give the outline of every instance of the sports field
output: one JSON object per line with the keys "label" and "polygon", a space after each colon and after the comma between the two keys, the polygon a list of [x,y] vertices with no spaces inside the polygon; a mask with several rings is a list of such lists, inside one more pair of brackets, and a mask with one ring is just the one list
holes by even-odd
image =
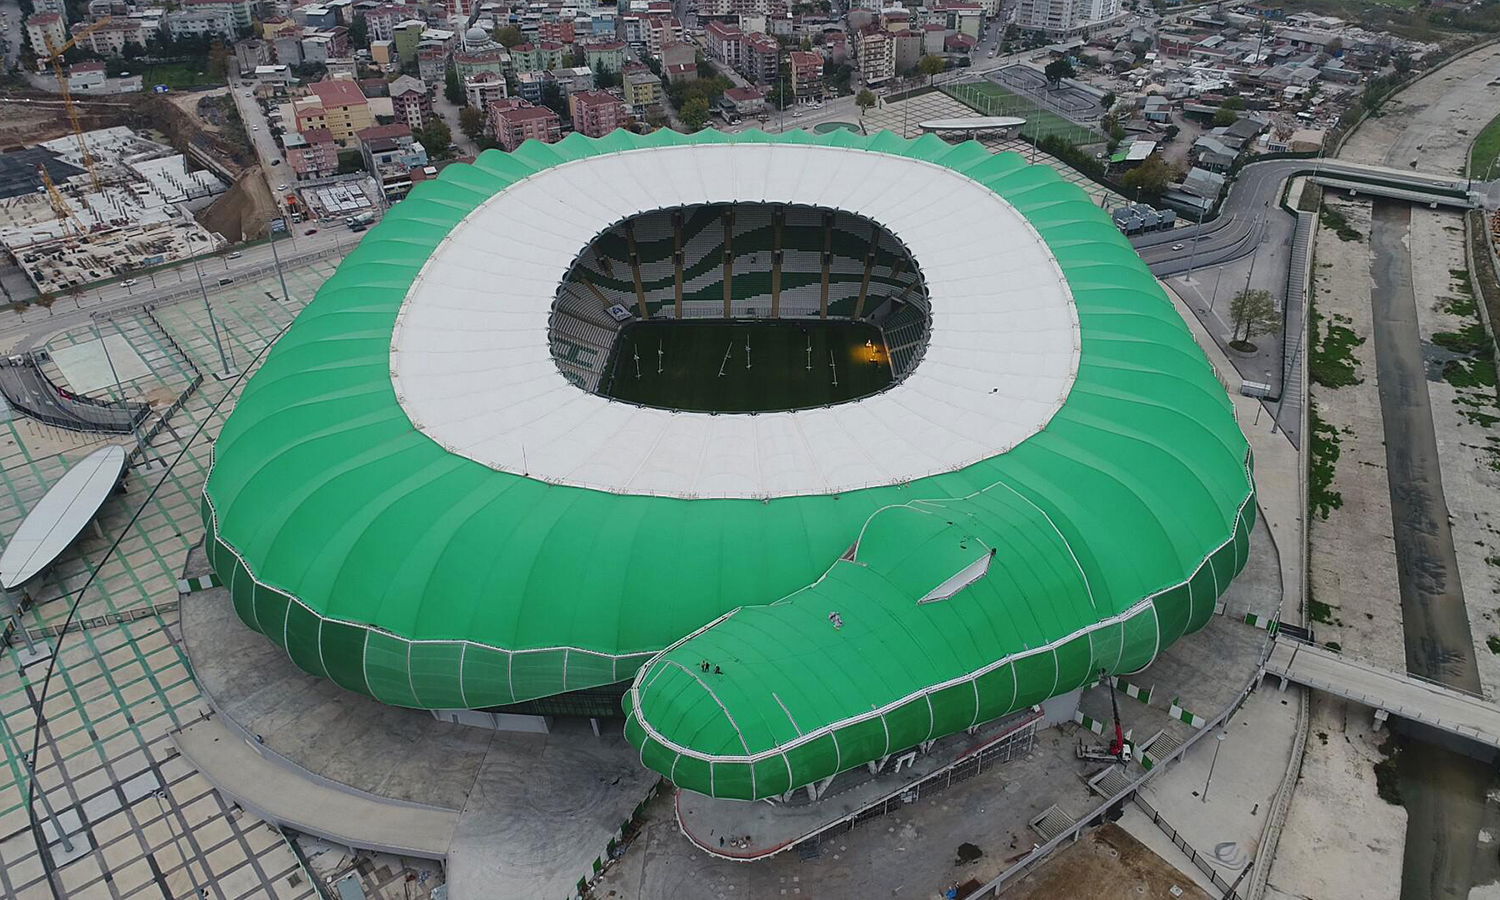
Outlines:
{"label": "sports field", "polygon": [[878,392],[892,381],[888,352],[879,329],[866,323],[844,321],[826,322],[797,320],[772,323],[709,321],[636,322],[624,327],[616,342],[600,393],[620,400],[653,407],[702,412],[762,412],[816,407],[840,403]]}
{"label": "sports field", "polygon": [[1060,136],[1079,146],[1102,142],[1104,138],[1099,134],[1039,106],[1036,102],[989,81],[941,86],[943,91],[983,115],[990,116],[1019,116],[1028,120],[1021,128],[1022,133],[1034,140],[1054,135]]}

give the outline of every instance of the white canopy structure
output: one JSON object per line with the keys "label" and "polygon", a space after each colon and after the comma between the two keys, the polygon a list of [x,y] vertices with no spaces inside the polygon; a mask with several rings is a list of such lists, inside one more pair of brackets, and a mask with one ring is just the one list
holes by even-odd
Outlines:
{"label": "white canopy structure", "polygon": [[124,446],[112,445],[96,451],[69,469],[57,483],[53,485],[21,523],[0,556],[0,588],[13,591],[44,570],[75,540],[93,518],[118,483],[125,467],[127,456]]}

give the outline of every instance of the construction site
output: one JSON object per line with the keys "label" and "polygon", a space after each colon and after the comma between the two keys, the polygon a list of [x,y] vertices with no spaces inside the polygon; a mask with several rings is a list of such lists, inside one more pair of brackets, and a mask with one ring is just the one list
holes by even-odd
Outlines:
{"label": "construction site", "polygon": [[189,171],[187,159],[170,148],[120,126],[49,141],[0,156],[0,240],[38,294],[65,292],[100,280],[128,276],[131,272],[184,259],[215,249],[221,241],[197,223],[192,213],[228,189],[228,183],[209,170]]}
{"label": "construction site", "polygon": [[14,303],[78,293],[88,285],[111,280],[126,280],[152,269],[214,251],[242,236],[198,223],[199,215],[216,222],[208,207],[228,192],[247,162],[233,145],[203,127],[180,108],[155,95],[103,100],[72,96],[61,57],[89,28],[62,47],[48,47],[59,90],[55,95],[9,90],[3,99],[6,121],[18,127],[0,129],[0,243],[13,264],[0,273],[6,301]]}

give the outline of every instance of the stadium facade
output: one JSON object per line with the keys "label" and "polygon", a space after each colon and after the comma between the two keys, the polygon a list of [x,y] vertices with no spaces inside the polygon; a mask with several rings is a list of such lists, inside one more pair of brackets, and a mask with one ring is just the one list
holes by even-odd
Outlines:
{"label": "stadium facade", "polygon": [[[772,797],[1151,662],[1164,646],[1205,624],[1247,555],[1255,505],[1249,453],[1224,390],[1171,303],[1107,216],[1050,168],[937,137],[679,134],[666,130],[490,152],[419,187],[349,257],[265,360],[222,431],[204,498],[211,559],[245,622],[282,646],[299,667],[390,704],[424,708],[495,708],[624,682],[625,732],[645,763],[688,790],[743,800]],[[795,410],[719,415],[619,402],[603,391],[622,326],[683,318],[741,321],[856,320],[880,327],[892,384],[861,399]],[[729,340],[716,378],[754,351]],[[852,243],[840,215],[880,226]],[[692,210],[715,207],[690,234]]]}

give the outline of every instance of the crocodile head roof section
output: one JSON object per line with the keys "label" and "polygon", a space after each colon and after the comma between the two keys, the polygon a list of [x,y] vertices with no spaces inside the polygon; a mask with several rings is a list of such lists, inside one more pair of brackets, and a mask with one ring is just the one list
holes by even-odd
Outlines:
{"label": "crocodile head roof section", "polygon": [[[1049,168],[932,138],[657,132],[494,151],[416,188],[354,252],[269,355],[222,432],[204,499],[212,559],[244,620],[283,646],[300,667],[392,704],[430,708],[494,706],[632,678],[626,732],[647,763],[689,790],[742,799],[765,798],[1071,689],[1099,675],[1144,667],[1165,644],[1202,625],[1245,558],[1254,505],[1247,446],[1215,374],[1150,273],[1102,212]],[[612,402],[568,384],[549,353],[547,315],[573,259],[605,226],[648,208],[766,200],[845,209],[879,222],[911,250],[927,281],[932,317],[929,352],[909,379],[885,393],[834,408],[758,416],[674,414]]]}

